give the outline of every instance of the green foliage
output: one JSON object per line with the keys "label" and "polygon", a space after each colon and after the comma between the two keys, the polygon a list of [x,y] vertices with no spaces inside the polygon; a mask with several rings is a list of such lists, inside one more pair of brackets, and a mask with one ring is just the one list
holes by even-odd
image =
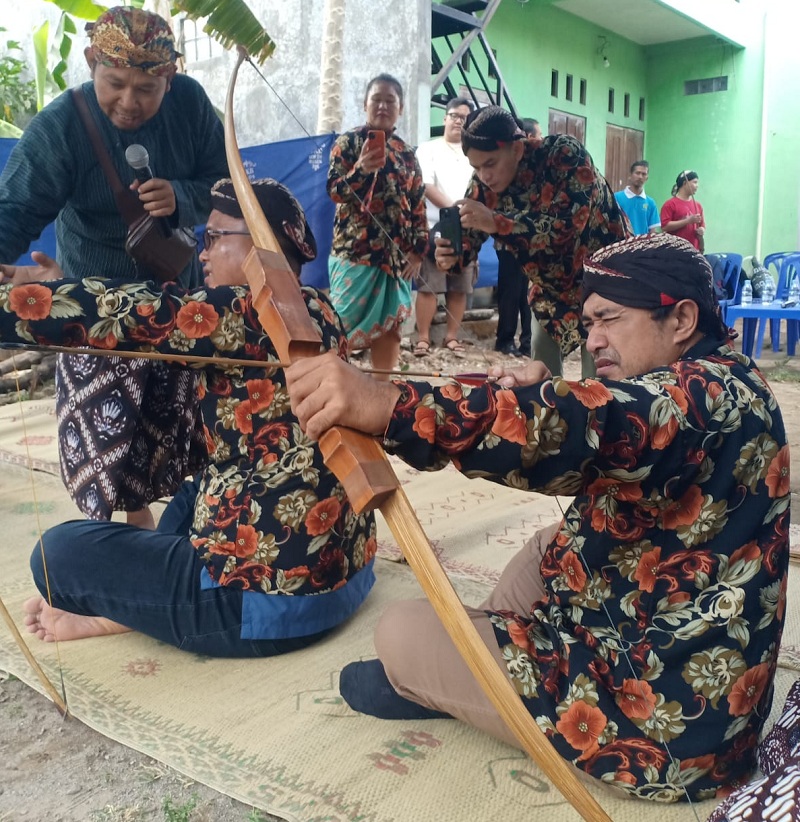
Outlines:
{"label": "green foliage", "polygon": [[193,20],[208,18],[203,30],[227,48],[242,46],[255,61],[261,64],[273,54],[276,45],[243,0],[172,0],[173,15],[177,11],[184,12],[188,18]]}
{"label": "green foliage", "polygon": [[[22,52],[18,41],[6,40],[4,52],[0,58],[0,123],[6,124],[0,128],[0,136],[19,136],[13,133],[14,129],[6,127],[16,125],[28,115],[33,115],[36,111],[36,91],[34,81],[23,79],[28,67],[24,59],[12,56],[11,52]],[[5,28],[0,27],[0,32],[5,32]]]}
{"label": "green foliage", "polygon": [[189,800],[181,805],[174,806],[171,799],[167,796],[163,802],[162,807],[165,822],[190,822],[191,816],[197,804],[198,800],[197,796],[193,795]]}

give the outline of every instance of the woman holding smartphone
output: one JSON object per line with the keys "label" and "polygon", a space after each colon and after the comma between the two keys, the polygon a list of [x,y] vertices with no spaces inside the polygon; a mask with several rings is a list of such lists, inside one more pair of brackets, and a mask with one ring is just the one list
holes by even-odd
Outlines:
{"label": "woman holding smartphone", "polygon": [[331,152],[327,189],[336,206],[332,247],[329,262],[330,298],[346,329],[351,350],[371,349],[373,368],[391,370],[398,365],[402,323],[411,312],[411,282],[418,275],[428,239],[423,180],[413,149],[395,134],[395,126],[403,111],[403,89],[398,80],[387,74],[380,74],[368,82],[364,102],[366,124],[340,135]]}

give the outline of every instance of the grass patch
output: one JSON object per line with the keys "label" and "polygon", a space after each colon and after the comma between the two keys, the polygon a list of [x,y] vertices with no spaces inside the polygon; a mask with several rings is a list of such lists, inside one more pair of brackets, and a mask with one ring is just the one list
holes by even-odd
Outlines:
{"label": "grass patch", "polygon": [[189,822],[192,814],[197,804],[198,800],[197,796],[193,795],[189,800],[180,805],[173,805],[172,801],[168,796],[164,800],[162,806],[165,822]]}
{"label": "grass patch", "polygon": [[773,367],[768,369],[764,369],[763,372],[769,382],[790,383],[800,383],[800,370],[789,366],[787,362],[782,362],[777,364]]}

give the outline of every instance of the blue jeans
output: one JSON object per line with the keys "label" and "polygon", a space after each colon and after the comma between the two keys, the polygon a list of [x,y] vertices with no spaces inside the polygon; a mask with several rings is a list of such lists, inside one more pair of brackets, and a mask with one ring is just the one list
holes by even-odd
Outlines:
{"label": "blue jeans", "polygon": [[[149,531],[118,522],[70,521],[48,529],[43,538],[52,606],[69,612],[89,616],[102,616],[183,650],[216,657],[262,657],[280,654],[308,646],[329,632],[287,639],[242,640],[242,591],[229,586],[201,590],[200,575],[204,565],[187,536],[198,487],[188,480],[169,504],[162,517],[157,531]],[[48,595],[41,549],[38,543],[31,556],[31,567],[36,586],[46,600]]]}

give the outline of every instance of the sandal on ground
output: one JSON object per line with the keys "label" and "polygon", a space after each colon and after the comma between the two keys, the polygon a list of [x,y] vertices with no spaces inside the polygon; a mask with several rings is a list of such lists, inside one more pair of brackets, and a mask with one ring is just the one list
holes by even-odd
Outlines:
{"label": "sandal on ground", "polygon": [[425,357],[430,353],[431,347],[430,341],[427,339],[419,339],[417,342],[413,351],[414,356],[419,357]]}
{"label": "sandal on ground", "polygon": [[461,353],[466,351],[465,347],[458,339],[452,338],[451,339],[445,340],[444,344],[446,348],[452,352],[457,353]]}

